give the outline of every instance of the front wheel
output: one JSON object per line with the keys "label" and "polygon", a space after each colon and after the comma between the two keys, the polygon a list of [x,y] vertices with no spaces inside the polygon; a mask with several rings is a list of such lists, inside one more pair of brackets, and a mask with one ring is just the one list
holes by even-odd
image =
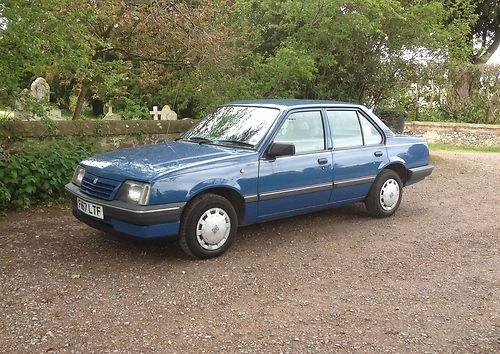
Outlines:
{"label": "front wheel", "polygon": [[368,211],[373,217],[381,218],[390,216],[395,213],[401,203],[402,195],[402,184],[401,179],[395,171],[391,170],[383,170],[376,179],[365,201],[365,204]]}
{"label": "front wheel", "polygon": [[203,194],[192,201],[187,207],[183,215],[181,222],[181,227],[179,235],[179,243],[184,252],[193,257],[206,259],[219,256],[227,250],[235,237],[238,224],[238,220],[236,212],[232,204],[225,198],[215,194]]}

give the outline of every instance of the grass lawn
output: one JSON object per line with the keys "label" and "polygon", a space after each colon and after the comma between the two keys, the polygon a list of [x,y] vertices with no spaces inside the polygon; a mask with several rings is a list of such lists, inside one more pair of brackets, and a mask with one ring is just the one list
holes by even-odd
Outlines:
{"label": "grass lawn", "polygon": [[486,152],[493,152],[500,153],[500,146],[496,146],[476,147],[464,145],[439,144],[437,143],[430,143],[429,148],[431,151],[434,150],[461,151]]}

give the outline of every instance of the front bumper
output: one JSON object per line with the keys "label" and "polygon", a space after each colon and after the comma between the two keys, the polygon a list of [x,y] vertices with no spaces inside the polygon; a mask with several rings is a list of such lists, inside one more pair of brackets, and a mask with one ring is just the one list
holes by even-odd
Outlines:
{"label": "front bumper", "polygon": [[[107,201],[93,198],[81,192],[78,187],[72,183],[65,185],[65,191],[72,203],[73,213],[78,219],[95,228],[106,232],[123,234],[134,237],[145,238],[152,238],[177,235],[179,230],[180,218],[184,207],[186,203],[176,203],[156,205],[141,206],[115,200],[111,201]],[[77,205],[77,198],[102,206],[103,209],[104,219],[99,219],[85,214],[78,210]]]}
{"label": "front bumper", "polygon": [[408,170],[408,179],[406,184],[412,184],[422,180],[431,174],[435,166],[431,165],[426,165],[424,166],[419,167],[415,168],[412,168]]}

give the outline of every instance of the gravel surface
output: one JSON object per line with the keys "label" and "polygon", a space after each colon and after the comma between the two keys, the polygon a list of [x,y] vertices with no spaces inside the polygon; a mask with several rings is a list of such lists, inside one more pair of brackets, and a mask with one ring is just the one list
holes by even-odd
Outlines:
{"label": "gravel surface", "polygon": [[138,243],[96,231],[75,220],[68,209],[41,207],[10,213],[0,220],[0,351],[9,353],[84,352],[254,352],[481,352],[500,352],[500,154],[440,152],[432,156],[436,169],[427,180],[405,189],[402,205],[396,215],[387,219],[373,219],[367,216],[362,204],[241,228],[237,240],[226,254],[215,260],[196,261],[186,258],[173,241]]}

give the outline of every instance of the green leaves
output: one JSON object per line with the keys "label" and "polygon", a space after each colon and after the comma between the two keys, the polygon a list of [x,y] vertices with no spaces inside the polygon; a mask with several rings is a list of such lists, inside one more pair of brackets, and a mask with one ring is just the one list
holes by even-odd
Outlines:
{"label": "green leaves", "polygon": [[44,201],[62,198],[64,194],[64,185],[70,181],[75,167],[78,162],[94,153],[95,149],[92,143],[68,138],[51,141],[48,146],[33,142],[27,143],[15,154],[6,156],[0,163],[0,210],[12,207],[21,207]]}
{"label": "green leaves", "polygon": [[399,97],[408,81],[416,76],[415,65],[424,60],[434,59],[456,63],[470,59],[473,39],[470,28],[475,27],[477,41],[481,32],[483,53],[498,22],[488,1],[458,0],[431,0],[419,1],[383,0],[235,0],[166,1],[152,2],[45,0],[30,1],[6,0],[0,8],[7,25],[0,35],[0,93],[3,97],[28,86],[33,77],[46,76],[53,89],[53,99],[69,110],[73,98],[77,118],[85,101],[112,101],[116,112],[127,118],[149,118],[148,108],[168,104],[182,116],[198,117],[224,101],[263,97],[286,97],[332,99],[360,102],[372,106]]}

